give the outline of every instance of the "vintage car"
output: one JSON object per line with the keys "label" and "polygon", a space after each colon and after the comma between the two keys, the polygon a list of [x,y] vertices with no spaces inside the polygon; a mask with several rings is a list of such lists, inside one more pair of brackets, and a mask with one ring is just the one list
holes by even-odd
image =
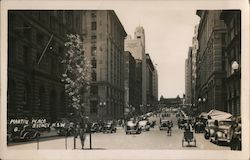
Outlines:
{"label": "vintage car", "polygon": [[167,125],[168,121],[169,120],[161,120],[159,128],[161,130],[167,130],[168,128],[168,123]]}
{"label": "vintage car", "polygon": [[126,123],[125,130],[126,134],[137,133],[135,134],[140,134],[141,132],[141,128],[139,126],[137,121],[129,121]]}
{"label": "vintage car", "polygon": [[227,120],[220,120],[218,123],[218,130],[215,135],[213,141],[214,139],[214,142],[218,144],[218,143],[223,141],[224,142],[230,143],[232,137],[231,133],[232,135],[231,129],[232,125],[235,125],[236,123],[236,122],[229,119]]}
{"label": "vintage car", "polygon": [[178,128],[180,129],[184,129],[186,125],[188,122],[188,120],[186,119],[179,119],[178,122]]}
{"label": "vintage car", "polygon": [[103,133],[114,133],[112,132],[116,133],[116,128],[114,123],[112,122],[108,122],[104,124],[102,130]]}
{"label": "vintage car", "polygon": [[213,119],[208,119],[206,123],[205,131],[204,136],[205,139],[209,139],[215,136],[215,134],[217,130],[217,129],[214,123],[215,123],[215,120]]}
{"label": "vintage car", "polygon": [[40,134],[37,130],[32,128],[31,125],[23,124],[17,124],[11,128],[14,128],[11,131],[11,140],[14,141],[26,141],[30,139],[34,139],[39,137],[40,135]]}
{"label": "vintage car", "polygon": [[101,132],[102,130],[102,124],[95,122],[93,124],[92,122],[91,128],[91,132]]}
{"label": "vintage car", "polygon": [[139,121],[139,125],[138,123],[140,129],[143,131],[149,131],[150,129],[150,125],[149,121],[145,120]]}

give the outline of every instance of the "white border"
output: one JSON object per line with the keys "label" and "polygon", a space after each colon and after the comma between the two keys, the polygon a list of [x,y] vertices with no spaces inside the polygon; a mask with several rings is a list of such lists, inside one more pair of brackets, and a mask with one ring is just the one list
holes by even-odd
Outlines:
{"label": "white border", "polygon": [[[187,159],[215,159],[213,160],[222,159],[249,159],[249,104],[249,74],[250,76],[249,67],[249,12],[249,5],[247,0],[209,0],[203,0],[169,1],[155,1],[151,0],[137,1],[89,1],[81,1],[53,0],[55,1],[47,0],[42,1],[14,0],[8,1],[1,1],[1,67],[1,123],[0,127],[1,133],[0,142],[0,158],[5,159],[110,159]],[[82,9],[80,10],[88,9],[111,9],[122,8],[120,7],[130,8],[130,7],[143,8],[147,7],[154,9],[170,9],[185,10],[186,8],[205,9],[241,9],[242,13],[242,79],[241,96],[242,118],[242,127],[243,131],[242,136],[244,140],[242,143],[243,151],[228,151],[206,150],[136,150],[94,150],[76,151],[54,150],[7,150],[6,141],[6,96],[7,90],[6,86],[7,80],[7,9]]]}

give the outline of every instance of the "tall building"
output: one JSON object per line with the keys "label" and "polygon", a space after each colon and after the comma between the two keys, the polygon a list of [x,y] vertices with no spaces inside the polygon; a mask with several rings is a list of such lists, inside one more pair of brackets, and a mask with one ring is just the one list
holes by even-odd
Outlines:
{"label": "tall building", "polygon": [[136,83],[135,93],[137,96],[136,101],[136,105],[137,105],[140,107],[138,108],[137,106],[135,108],[137,111],[135,112],[140,113],[144,112],[145,108],[142,104],[142,73],[141,75],[142,71],[142,60],[138,59],[135,59],[136,63],[135,74],[135,85]]}
{"label": "tall building", "polygon": [[86,113],[89,114],[91,119],[111,119],[122,118],[124,115],[124,104],[125,106],[124,97],[124,40],[127,35],[119,19],[114,11],[110,10],[86,10],[82,12],[82,27],[83,43],[85,51],[86,57],[91,61],[92,67],[92,80],[90,88],[90,96],[88,104],[89,108],[86,109]]}
{"label": "tall building", "polygon": [[150,57],[149,54],[146,54],[146,86],[147,100],[147,104],[146,111],[152,111],[155,106],[154,107],[155,103],[155,99],[153,93],[153,81],[154,83],[153,79],[154,66]]}
{"label": "tall building", "polygon": [[156,66],[154,66],[153,77],[153,96],[156,102],[158,102],[158,72]]}
{"label": "tall building", "polygon": [[187,104],[191,104],[192,102],[192,49],[190,46],[188,52],[188,57],[185,62],[185,103]]}
{"label": "tall building", "polygon": [[226,102],[225,104],[226,92],[225,87],[226,69],[224,63],[225,55],[226,35],[226,27],[224,21],[220,19],[221,11],[217,10],[199,10],[195,13],[200,17],[200,20],[197,39],[199,43],[199,49],[197,53],[197,66],[196,71],[197,75],[196,84],[196,97],[198,98],[197,102],[198,108],[199,106],[199,111],[208,111],[212,109],[225,110]]}
{"label": "tall building", "polygon": [[128,36],[125,40],[125,51],[127,51],[131,52],[134,58],[137,59],[141,60],[142,64],[142,74],[141,72],[142,78],[142,86],[141,90],[142,94],[142,98],[141,105],[144,107],[146,107],[147,100],[146,89],[146,62],[145,45],[145,35],[143,27],[140,26],[135,29],[134,38],[133,40],[131,36]]}
{"label": "tall building", "polygon": [[134,58],[129,51],[125,51],[125,56],[124,65],[125,63],[124,70],[124,75],[125,73],[124,80],[124,85],[125,95],[124,93],[125,99],[125,111],[126,111],[125,115],[126,115],[133,112],[133,107],[135,112],[139,110],[139,105],[141,104],[137,104],[138,100],[136,99],[140,98],[139,95],[136,94],[136,62]]}
{"label": "tall building", "polygon": [[48,11],[28,10],[18,11],[10,10],[8,13],[8,92],[7,109],[8,119],[15,118],[45,118],[51,122],[55,121],[61,117],[65,117],[67,109],[66,106],[64,85],[61,81],[61,75],[65,71],[64,67],[61,63],[61,60],[64,55],[64,44],[66,41],[66,33],[80,33],[81,26],[79,22],[81,16],[78,11]]}
{"label": "tall building", "polygon": [[241,91],[241,41],[241,11],[239,10],[224,10],[221,12],[221,16],[220,18],[225,21],[226,27],[226,36],[225,40],[226,44],[225,48],[223,48],[225,51],[225,56],[224,67],[226,71],[226,79],[225,81],[227,94],[226,99],[226,110],[231,113],[235,116],[237,116],[241,115],[241,107],[240,103]]}
{"label": "tall building", "polygon": [[192,71],[191,80],[192,85],[191,88],[191,104],[195,104],[196,103],[196,99],[197,99],[195,90],[196,82],[196,60],[198,48],[198,42],[197,38],[198,34],[198,25],[196,25],[194,31],[194,35],[192,41],[192,64],[191,73]]}

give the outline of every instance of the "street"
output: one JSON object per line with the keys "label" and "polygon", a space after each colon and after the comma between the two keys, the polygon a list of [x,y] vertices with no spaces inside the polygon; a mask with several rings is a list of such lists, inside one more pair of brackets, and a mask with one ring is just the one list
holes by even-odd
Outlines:
{"label": "street", "polygon": [[[151,150],[158,149],[173,149],[184,150],[182,149],[191,150],[197,150],[201,149],[208,150],[230,150],[230,147],[226,146],[219,146],[210,142],[209,140],[205,140],[203,134],[195,134],[196,142],[196,147],[192,146],[193,142],[191,142],[189,147],[185,142],[185,147],[182,147],[183,130],[178,129],[177,124],[177,120],[174,115],[170,115],[172,116],[167,118],[173,121],[172,135],[168,136],[166,131],[159,131],[159,117],[150,117],[149,120],[156,120],[156,125],[154,128],[150,128],[150,131],[143,132],[140,134],[131,134],[126,135],[124,129],[121,127],[117,127],[117,132],[112,134],[108,133],[92,133],[92,149],[104,150],[107,149],[153,149]],[[49,138],[45,138],[39,142],[39,149],[63,149],[73,150],[73,137],[68,137],[67,140],[63,137],[53,137]],[[8,146],[8,149],[37,149],[37,141],[27,142]],[[81,149],[80,138],[76,138],[76,149]],[[86,139],[84,148],[89,150],[89,134]]]}

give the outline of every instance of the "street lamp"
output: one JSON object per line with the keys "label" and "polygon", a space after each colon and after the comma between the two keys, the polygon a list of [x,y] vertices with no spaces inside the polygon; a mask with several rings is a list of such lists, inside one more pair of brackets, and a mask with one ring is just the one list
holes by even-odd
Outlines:
{"label": "street lamp", "polygon": [[239,65],[237,61],[234,61],[232,64],[232,71],[233,73],[237,70],[239,69]]}
{"label": "street lamp", "polygon": [[[206,102],[206,98],[198,98],[198,103],[201,104]],[[198,107],[200,108],[200,111],[202,111],[202,107]],[[200,106],[200,105],[199,104],[199,106]]]}
{"label": "street lamp", "polygon": [[103,121],[103,115],[104,117],[103,112],[103,108],[105,108],[106,104],[106,102],[101,102],[100,101],[99,106],[101,109],[101,116]]}

